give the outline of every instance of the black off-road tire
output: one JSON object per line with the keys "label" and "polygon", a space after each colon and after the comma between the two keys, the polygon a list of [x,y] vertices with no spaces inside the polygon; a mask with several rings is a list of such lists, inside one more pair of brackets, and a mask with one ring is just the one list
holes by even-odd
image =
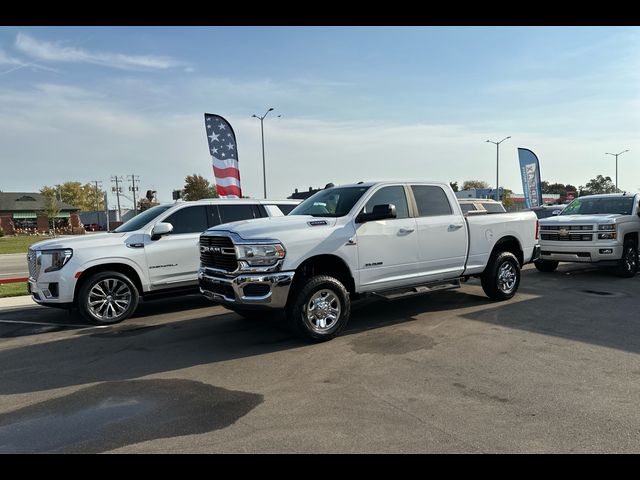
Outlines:
{"label": "black off-road tire", "polygon": [[546,273],[554,272],[557,268],[559,264],[559,261],[545,260],[538,260],[533,263],[538,271]]}
{"label": "black off-road tire", "polygon": [[[340,281],[333,277],[325,275],[318,275],[311,278],[291,292],[292,297],[289,302],[286,312],[287,323],[294,333],[306,340],[317,343],[329,340],[337,336],[345,328],[350,316],[350,299],[348,291]],[[323,291],[332,292],[336,301],[331,304],[335,306],[339,301],[339,316],[323,332],[321,328],[314,328],[307,314],[307,308],[315,294],[322,296]]]}
{"label": "black off-road tire", "polygon": [[635,276],[638,270],[638,254],[636,242],[628,238],[624,243],[622,257],[616,271],[617,275],[624,278],[630,278]]}
{"label": "black off-road tire", "polygon": [[[497,301],[503,301],[512,298],[518,290],[521,274],[519,261],[513,253],[504,251],[506,252],[497,252],[493,253],[481,277],[481,285],[486,295],[490,298]],[[499,277],[504,267],[509,274],[510,277],[512,273],[514,282],[512,287],[508,289],[505,288],[503,283]]]}
{"label": "black off-road tire", "polygon": [[[83,317],[90,322],[97,325],[109,325],[119,323],[128,318],[134,313],[137,308],[140,296],[137,288],[131,280],[125,275],[119,272],[113,271],[102,271],[91,275],[87,278],[82,280],[83,283],[78,292],[78,296],[76,300],[76,306]],[[103,287],[110,284],[114,286],[114,290],[127,291],[128,295],[126,297],[115,295],[111,296],[120,302],[117,309],[123,308],[122,312],[122,313],[112,318],[101,317],[89,303],[91,300],[96,301],[97,297],[93,296],[90,299],[89,296],[96,285],[100,285],[107,294],[110,293]],[[127,304],[126,308],[121,307],[123,306],[122,298],[127,298]],[[120,285],[125,285],[124,289],[119,288]]]}

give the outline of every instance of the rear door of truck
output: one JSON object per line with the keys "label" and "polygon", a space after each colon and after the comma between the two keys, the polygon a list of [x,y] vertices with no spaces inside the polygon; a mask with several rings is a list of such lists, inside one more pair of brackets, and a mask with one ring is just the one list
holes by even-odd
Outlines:
{"label": "rear door of truck", "polygon": [[456,199],[439,184],[410,184],[410,189],[413,195],[418,235],[420,269],[426,281],[454,278],[459,276],[463,273],[467,254],[468,244],[467,226]]}

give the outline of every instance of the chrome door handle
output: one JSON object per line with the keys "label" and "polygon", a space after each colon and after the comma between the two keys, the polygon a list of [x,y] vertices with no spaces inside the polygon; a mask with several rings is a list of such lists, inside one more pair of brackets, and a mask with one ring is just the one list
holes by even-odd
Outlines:
{"label": "chrome door handle", "polygon": [[416,229],[412,228],[410,229],[400,228],[399,231],[400,234],[407,234],[411,233]]}
{"label": "chrome door handle", "polygon": [[450,224],[449,227],[450,230],[456,230],[463,227],[463,224]]}

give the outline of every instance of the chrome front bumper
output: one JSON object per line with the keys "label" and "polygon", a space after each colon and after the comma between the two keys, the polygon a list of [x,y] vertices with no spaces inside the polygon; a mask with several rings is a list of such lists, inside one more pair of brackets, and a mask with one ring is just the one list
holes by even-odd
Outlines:
{"label": "chrome front bumper", "polygon": [[[231,305],[247,307],[254,307],[258,309],[284,309],[295,272],[291,271],[268,273],[257,273],[243,274],[233,277],[229,277],[222,275],[212,274],[201,268],[198,273],[198,279],[201,293],[210,300],[226,305]],[[253,287],[254,292],[249,292],[247,287]],[[257,294],[255,289],[264,286]]]}

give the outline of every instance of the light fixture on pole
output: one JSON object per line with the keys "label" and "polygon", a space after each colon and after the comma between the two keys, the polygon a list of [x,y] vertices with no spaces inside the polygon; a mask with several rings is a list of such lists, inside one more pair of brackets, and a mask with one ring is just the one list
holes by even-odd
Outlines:
{"label": "light fixture on pole", "polygon": [[[264,198],[267,199],[266,178],[266,171],[265,156],[264,141],[264,137],[263,122],[266,117],[270,111],[274,110],[274,108],[270,107],[263,116],[252,115],[252,118],[258,118],[261,122],[261,129],[262,145],[263,167],[263,178]],[[279,114],[278,117],[282,117]]]}
{"label": "light fixture on pole", "polygon": [[616,154],[612,153],[604,153],[610,155],[615,156],[616,160],[615,186],[617,191],[618,179],[618,156],[622,154],[631,151],[629,150],[628,149]]}
{"label": "light fixture on pole", "polygon": [[490,140],[486,140],[486,142],[495,144],[496,146],[496,200],[500,202],[499,193],[499,144],[506,140],[511,138],[512,137],[508,136],[498,142],[495,142]]}

